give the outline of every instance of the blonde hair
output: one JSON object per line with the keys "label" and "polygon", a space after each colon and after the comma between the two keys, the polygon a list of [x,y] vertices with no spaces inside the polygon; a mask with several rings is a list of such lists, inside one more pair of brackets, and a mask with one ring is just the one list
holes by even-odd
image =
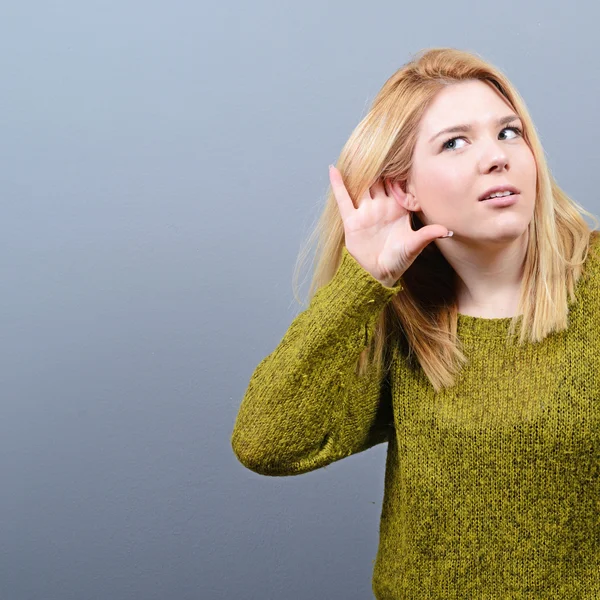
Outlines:
{"label": "blonde hair", "polygon": [[[569,303],[575,300],[575,285],[583,270],[592,231],[582,215],[586,214],[598,223],[597,218],[573,200],[557,185],[546,162],[542,146],[524,101],[505,75],[476,54],[451,48],[424,49],[388,79],[375,98],[369,111],[352,133],[343,148],[336,166],[354,203],[379,179],[397,180],[404,187],[410,172],[419,123],[432,100],[443,87],[469,80],[480,80],[492,85],[508,102],[522,120],[524,139],[531,149],[537,165],[537,189],[534,214],[529,226],[529,238],[518,312],[510,323],[509,338],[515,334],[520,313],[522,315],[519,343],[540,341],[552,332],[567,329]],[[387,344],[400,338],[409,359],[416,359],[436,391],[454,384],[456,376],[467,360],[461,349],[457,333],[458,311],[455,293],[455,272],[434,243],[430,243],[402,277],[404,289],[392,299],[382,312],[370,342],[358,359],[357,372],[364,375],[371,360],[381,368],[391,355],[386,350]],[[314,274],[309,290],[309,299],[321,287],[331,280],[339,267],[344,240],[343,224],[333,192],[329,186],[325,207],[296,262],[293,286],[296,299],[298,273],[312,243],[317,239]],[[415,213],[410,213],[414,230],[423,226]]]}

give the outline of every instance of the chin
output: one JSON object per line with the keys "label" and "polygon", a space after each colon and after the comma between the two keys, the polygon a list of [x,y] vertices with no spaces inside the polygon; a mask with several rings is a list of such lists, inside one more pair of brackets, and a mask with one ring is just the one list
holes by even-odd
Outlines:
{"label": "chin", "polygon": [[520,222],[504,223],[490,224],[485,231],[461,231],[460,227],[455,228],[454,237],[457,241],[462,240],[467,243],[480,244],[508,244],[528,235],[529,223]]}
{"label": "chin", "polygon": [[510,243],[527,236],[528,230],[528,224],[524,225],[515,225],[511,226],[499,227],[494,231],[489,233],[489,235],[484,236],[484,240],[490,242],[502,244]]}

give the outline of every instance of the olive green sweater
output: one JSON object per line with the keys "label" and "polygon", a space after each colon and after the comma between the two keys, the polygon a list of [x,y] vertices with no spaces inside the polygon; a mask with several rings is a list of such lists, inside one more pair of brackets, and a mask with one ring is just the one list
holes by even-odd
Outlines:
{"label": "olive green sweater", "polygon": [[411,369],[401,353],[396,351],[388,378],[377,372],[362,378],[355,374],[356,359],[366,345],[382,309],[401,288],[387,288],[365,271],[345,249],[336,276],[313,296],[309,306],[294,319],[277,348],[257,365],[240,406],[231,439],[233,452],[245,467],[263,475],[296,475],[313,470],[387,441],[386,473],[377,558],[374,565],[372,587],[377,600],[442,599],[600,599],[600,253],[597,239],[592,246],[569,313],[569,328],[536,344],[510,345],[505,344],[510,318],[489,319],[459,315],[458,333],[469,361],[452,388],[436,393],[420,368]]}

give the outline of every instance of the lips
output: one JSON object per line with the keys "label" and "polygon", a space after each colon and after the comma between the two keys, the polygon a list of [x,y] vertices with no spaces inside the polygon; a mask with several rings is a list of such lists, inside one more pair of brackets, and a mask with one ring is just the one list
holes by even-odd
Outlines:
{"label": "lips", "polygon": [[504,194],[499,196],[495,196],[487,197],[481,200],[481,201],[498,200],[503,198],[507,198],[511,196],[512,196],[516,195],[512,192],[508,194]]}
{"label": "lips", "polygon": [[520,190],[513,186],[508,184],[504,185],[500,185],[490,188],[483,193],[479,197],[479,202],[489,198],[490,195],[495,193],[508,191],[514,194],[519,194]]}

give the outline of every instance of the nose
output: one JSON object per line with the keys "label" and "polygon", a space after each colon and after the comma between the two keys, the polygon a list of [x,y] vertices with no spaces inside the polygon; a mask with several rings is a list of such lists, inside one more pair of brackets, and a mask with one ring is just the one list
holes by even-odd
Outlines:
{"label": "nose", "polygon": [[488,144],[482,158],[482,169],[484,172],[499,171],[509,168],[509,158],[505,146],[502,146],[499,142]]}

